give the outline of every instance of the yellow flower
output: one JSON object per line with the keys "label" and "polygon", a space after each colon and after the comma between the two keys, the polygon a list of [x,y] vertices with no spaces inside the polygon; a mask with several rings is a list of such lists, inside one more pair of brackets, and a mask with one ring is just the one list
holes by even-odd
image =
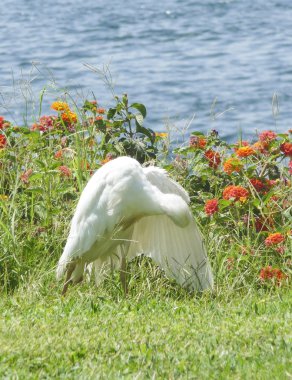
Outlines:
{"label": "yellow flower", "polygon": [[4,194],[0,194],[0,200],[4,201],[8,200],[8,196]]}
{"label": "yellow flower", "polygon": [[65,102],[60,101],[56,101],[52,103],[51,107],[53,110],[60,111],[70,111],[69,105]]}
{"label": "yellow flower", "polygon": [[166,138],[168,137],[168,133],[164,132],[155,132],[155,136],[157,137]]}
{"label": "yellow flower", "polygon": [[75,123],[77,122],[77,117],[76,113],[73,112],[69,110],[61,114],[61,117],[64,122]]}

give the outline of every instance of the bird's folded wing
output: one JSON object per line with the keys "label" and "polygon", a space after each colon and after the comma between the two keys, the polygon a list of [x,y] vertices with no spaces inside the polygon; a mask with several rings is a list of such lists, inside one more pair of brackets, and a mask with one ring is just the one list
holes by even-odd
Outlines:
{"label": "bird's folded wing", "polygon": [[128,256],[130,259],[140,254],[144,254],[152,259],[164,270],[166,275],[170,278],[174,278],[178,283],[187,288],[195,290],[202,290],[214,287],[211,268],[206,254],[201,235],[193,219],[187,227],[182,228],[175,225],[169,217],[162,215],[160,216],[154,216],[144,217],[135,224],[131,242],[128,252]]}
{"label": "bird's folded wing", "polygon": [[[174,278],[182,285],[190,288],[199,290],[213,287],[213,280],[212,273],[200,232],[197,227],[195,221],[192,219],[187,227],[182,228],[178,226],[166,215],[152,216],[145,217],[135,223],[132,238],[132,242],[129,248],[128,253],[129,259],[137,255],[143,253],[153,259],[165,272],[167,276]],[[170,178],[165,170],[155,167],[142,168],[150,183],[162,192],[166,194],[175,194],[180,196],[186,203],[190,202],[189,196],[182,186]]]}
{"label": "bird's folded wing", "polygon": [[190,201],[188,193],[184,189],[181,185],[170,178],[165,170],[161,168],[150,166],[151,167],[142,168],[148,180],[152,185],[157,187],[162,193],[169,194],[174,194],[178,195],[188,204]]}

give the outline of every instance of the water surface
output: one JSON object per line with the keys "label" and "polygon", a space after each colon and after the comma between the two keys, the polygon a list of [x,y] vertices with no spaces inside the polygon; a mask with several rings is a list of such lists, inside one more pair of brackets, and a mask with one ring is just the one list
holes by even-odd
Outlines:
{"label": "water surface", "polygon": [[[112,104],[111,93],[104,85],[100,77],[85,67],[84,62],[100,68],[109,63],[117,95],[126,92],[131,100],[144,103],[148,110],[148,126],[156,130],[163,130],[166,122],[182,128],[194,117],[189,130],[207,131],[214,128],[223,136],[229,139],[235,138],[241,130],[245,136],[257,130],[272,128],[280,132],[291,128],[292,110],[292,68],[291,64],[292,28],[292,2],[288,0],[203,1],[171,0],[161,2],[150,0],[109,1],[53,0],[2,0],[0,5],[1,15],[0,68],[0,113],[19,121],[26,113],[29,121],[39,112],[36,105],[33,114],[24,107],[34,99],[37,106],[40,90],[46,85],[47,91],[44,97],[42,113],[50,113],[49,104],[60,92],[60,88],[68,91],[79,101],[93,92],[103,107]],[[275,92],[279,100],[279,114],[272,113],[272,99]]]}

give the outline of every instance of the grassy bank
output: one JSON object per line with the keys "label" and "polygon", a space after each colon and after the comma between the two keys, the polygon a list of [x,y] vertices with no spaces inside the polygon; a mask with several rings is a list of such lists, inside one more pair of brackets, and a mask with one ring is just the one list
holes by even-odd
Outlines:
{"label": "grassy bank", "polygon": [[[1,292],[0,303],[1,325],[0,378],[105,378],[170,379],[183,378],[214,379],[283,379],[292,377],[291,348],[291,267],[292,257],[291,220],[291,192],[292,152],[291,131],[285,134],[264,131],[255,136],[254,142],[241,139],[233,143],[224,142],[215,130],[206,135],[196,132],[181,146],[170,152],[171,136],[165,132],[154,132],[145,126],[146,110],[143,104],[129,102],[126,95],[116,99],[114,106],[106,111],[94,99],[78,106],[69,98],[52,103],[52,115],[42,116],[29,125],[17,126],[0,116],[0,286]],[[153,163],[166,169],[190,194],[193,213],[203,234],[215,279],[214,293],[191,294],[165,278],[156,266],[145,258],[139,259],[129,265],[129,295],[123,296],[116,272],[97,289],[89,282],[70,288],[65,299],[60,296],[61,285],[56,283],[54,272],[66,240],[70,221],[81,192],[93,172],[110,160],[121,155],[133,156],[143,164]]]}
{"label": "grassy bank", "polygon": [[1,339],[0,378],[14,378],[37,379],[41,378],[124,379],[175,379],[179,378],[202,379],[288,379],[292,376],[291,291],[281,289],[271,292],[252,289],[243,289],[231,292],[228,288],[222,289],[215,295],[206,294],[201,297],[194,297],[170,288],[160,280],[150,275],[151,286],[146,280],[136,282],[126,300],[110,283],[97,290],[85,285],[72,289],[65,299],[61,298],[53,280],[44,284],[32,282],[27,289],[20,289],[11,297],[5,297],[0,300],[1,314]]}

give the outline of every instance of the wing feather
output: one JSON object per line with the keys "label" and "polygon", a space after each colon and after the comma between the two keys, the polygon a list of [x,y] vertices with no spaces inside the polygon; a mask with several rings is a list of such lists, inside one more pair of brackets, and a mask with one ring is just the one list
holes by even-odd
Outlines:
{"label": "wing feather", "polygon": [[[213,280],[212,271],[208,259],[201,234],[193,218],[186,227],[179,227],[167,215],[157,215],[144,217],[135,223],[132,236],[132,242],[129,247],[128,256],[131,258],[143,253],[147,256],[152,258],[165,272],[167,276],[173,278],[183,286],[191,288],[195,290],[201,290],[213,287]],[[164,194],[174,194],[179,195],[186,203],[190,203],[188,194],[179,184],[168,177],[167,172],[162,169],[154,167],[143,168],[148,180]]]}
{"label": "wing feather", "polygon": [[211,268],[206,254],[201,235],[193,219],[187,227],[181,228],[174,224],[171,219],[164,215],[158,216],[151,216],[142,218],[139,222],[135,223],[132,238],[128,253],[129,257],[132,258],[138,255],[143,254],[153,259],[165,272],[168,277],[173,278],[180,284],[185,287],[195,290],[202,290],[213,287],[213,280]]}

